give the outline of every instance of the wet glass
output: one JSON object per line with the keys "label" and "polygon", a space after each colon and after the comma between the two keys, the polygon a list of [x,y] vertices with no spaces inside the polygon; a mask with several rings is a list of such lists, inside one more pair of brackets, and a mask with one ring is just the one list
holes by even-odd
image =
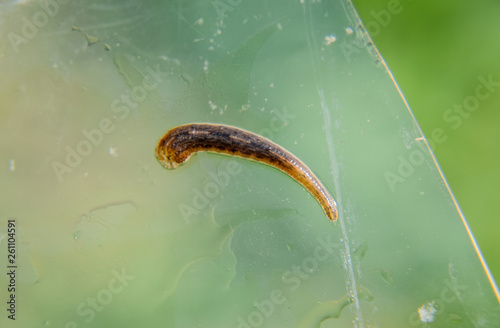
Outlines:
{"label": "wet glass", "polygon": [[[220,0],[210,1],[47,1],[6,1],[1,6],[0,83],[0,205],[0,262],[5,273],[0,274],[1,326],[94,327],[493,327],[500,319],[497,290],[425,138],[388,69],[367,34],[349,1]],[[264,136],[295,154],[317,175],[339,204],[339,219],[332,224],[314,198],[290,177],[268,166],[238,158],[200,153],[175,170],[165,170],[153,155],[157,142],[170,127],[193,122],[233,125]]]}

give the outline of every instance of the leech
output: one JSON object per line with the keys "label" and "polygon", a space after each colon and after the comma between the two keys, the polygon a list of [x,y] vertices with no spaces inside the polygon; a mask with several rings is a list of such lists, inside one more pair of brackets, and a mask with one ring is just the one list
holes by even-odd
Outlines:
{"label": "leech", "polygon": [[337,221],[337,204],[319,180],[306,165],[291,153],[268,139],[248,131],[231,126],[203,123],[193,123],[172,128],[161,138],[156,149],[156,155],[160,163],[167,169],[174,169],[185,162],[192,154],[199,152],[210,152],[245,158],[277,168],[291,177],[299,183],[313,195],[320,204],[328,218],[332,221]]}

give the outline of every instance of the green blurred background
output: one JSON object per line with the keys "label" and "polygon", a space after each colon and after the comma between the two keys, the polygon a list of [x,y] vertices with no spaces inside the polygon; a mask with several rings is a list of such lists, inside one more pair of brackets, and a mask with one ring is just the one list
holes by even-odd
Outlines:
{"label": "green blurred background", "polygon": [[442,128],[446,140],[432,145],[435,155],[468,222],[496,280],[500,281],[500,235],[500,223],[498,214],[500,175],[500,87],[496,86],[488,99],[480,101],[476,110],[465,115],[460,121],[446,122],[443,116],[453,110],[454,105],[462,105],[467,98],[474,95],[480,76],[500,82],[500,2],[496,0],[471,1],[387,0],[353,0],[355,5],[376,46],[392,71],[423,131],[428,139],[433,139],[432,132]]}

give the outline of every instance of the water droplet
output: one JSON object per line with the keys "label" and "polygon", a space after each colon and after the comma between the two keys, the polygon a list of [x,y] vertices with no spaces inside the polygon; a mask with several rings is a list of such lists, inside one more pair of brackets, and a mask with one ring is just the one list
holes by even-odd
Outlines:
{"label": "water droplet", "polygon": [[76,240],[78,240],[81,234],[81,231],[76,231],[73,235],[73,239]]}

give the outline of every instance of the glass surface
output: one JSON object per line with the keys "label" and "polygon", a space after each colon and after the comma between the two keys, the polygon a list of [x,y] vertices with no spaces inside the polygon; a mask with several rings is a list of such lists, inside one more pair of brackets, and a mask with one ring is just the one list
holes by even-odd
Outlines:
{"label": "glass surface", "polygon": [[[2,311],[0,325],[24,327],[392,327],[492,327],[500,321],[498,294],[453,198],[419,128],[382,59],[366,33],[349,1],[253,1],[231,0],[201,1],[13,1],[2,4],[0,58],[0,179],[1,183],[0,262],[5,273],[0,275],[1,303],[7,308],[11,293],[15,298],[15,321],[8,319],[9,311]],[[313,197],[287,175],[262,164],[215,154],[198,154],[177,170],[167,171],[154,158],[156,143],[169,128],[191,122],[210,122],[237,126],[264,136],[283,146],[305,162],[331,191],[339,206],[339,221],[331,223]],[[9,237],[15,239],[15,262],[8,263]],[[9,222],[15,228],[15,235],[8,236]],[[16,291],[7,292],[13,278]]]}

